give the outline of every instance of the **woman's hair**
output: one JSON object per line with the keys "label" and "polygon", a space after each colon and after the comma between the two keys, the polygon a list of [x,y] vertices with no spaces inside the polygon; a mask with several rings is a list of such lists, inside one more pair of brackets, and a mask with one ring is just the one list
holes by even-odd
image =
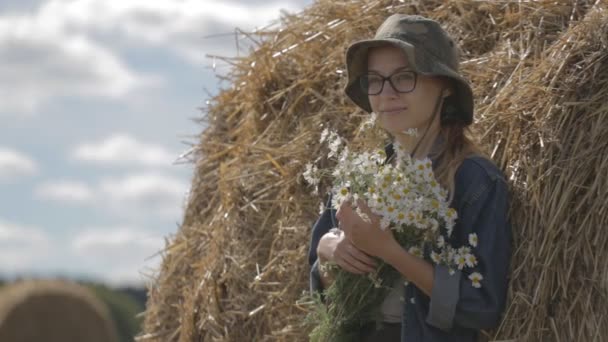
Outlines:
{"label": "woman's hair", "polygon": [[473,154],[478,154],[487,157],[486,153],[472,136],[471,129],[460,122],[449,122],[447,123],[442,123],[439,132],[443,139],[443,143],[439,148],[436,154],[436,164],[434,172],[438,181],[449,193],[448,203],[451,203],[454,196],[455,186],[455,175],[458,168],[467,157]]}
{"label": "woman's hair", "polygon": [[[489,158],[486,152],[479,143],[470,127],[463,121],[462,117],[459,113],[457,95],[454,94],[445,98],[441,106],[440,119],[440,129],[437,138],[441,138],[442,142],[438,148],[432,153],[435,160],[434,172],[435,176],[442,187],[448,190],[448,203],[451,203],[455,192],[455,178],[456,172],[459,167],[466,158],[474,154]],[[450,88],[454,91],[454,84],[452,80],[446,77],[439,76],[443,83],[443,87]]]}

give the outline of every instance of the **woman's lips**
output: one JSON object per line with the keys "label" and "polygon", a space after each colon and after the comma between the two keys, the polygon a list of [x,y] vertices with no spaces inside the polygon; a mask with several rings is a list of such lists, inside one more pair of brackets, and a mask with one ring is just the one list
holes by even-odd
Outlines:
{"label": "woman's lips", "polygon": [[400,108],[393,108],[382,110],[379,112],[382,114],[396,114],[403,111],[407,109],[408,108],[402,107]]}

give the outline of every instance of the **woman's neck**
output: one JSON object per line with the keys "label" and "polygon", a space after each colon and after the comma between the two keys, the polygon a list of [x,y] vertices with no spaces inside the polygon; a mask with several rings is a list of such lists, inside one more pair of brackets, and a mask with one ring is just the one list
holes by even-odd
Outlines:
{"label": "woman's neck", "polygon": [[[438,132],[433,131],[429,131],[423,139],[422,135],[420,133],[416,136],[405,134],[399,134],[394,137],[405,150],[410,156],[416,147],[415,155],[411,156],[416,159],[422,159],[428,156],[431,151],[438,136]],[[416,148],[417,143],[418,147]]]}

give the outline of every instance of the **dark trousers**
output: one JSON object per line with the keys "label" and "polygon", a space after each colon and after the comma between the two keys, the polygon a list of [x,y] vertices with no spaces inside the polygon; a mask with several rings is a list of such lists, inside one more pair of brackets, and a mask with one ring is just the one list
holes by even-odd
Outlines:
{"label": "dark trousers", "polygon": [[381,327],[376,327],[376,324],[365,327],[362,330],[360,342],[400,342],[401,334],[401,323],[382,323]]}

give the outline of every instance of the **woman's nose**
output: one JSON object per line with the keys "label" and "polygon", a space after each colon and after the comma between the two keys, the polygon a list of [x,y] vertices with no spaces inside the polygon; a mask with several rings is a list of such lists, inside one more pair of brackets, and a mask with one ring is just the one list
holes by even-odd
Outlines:
{"label": "woman's nose", "polygon": [[392,85],[388,79],[387,78],[384,82],[382,89],[382,90],[379,95],[381,96],[385,96],[394,97],[398,95],[398,92],[394,89]]}

